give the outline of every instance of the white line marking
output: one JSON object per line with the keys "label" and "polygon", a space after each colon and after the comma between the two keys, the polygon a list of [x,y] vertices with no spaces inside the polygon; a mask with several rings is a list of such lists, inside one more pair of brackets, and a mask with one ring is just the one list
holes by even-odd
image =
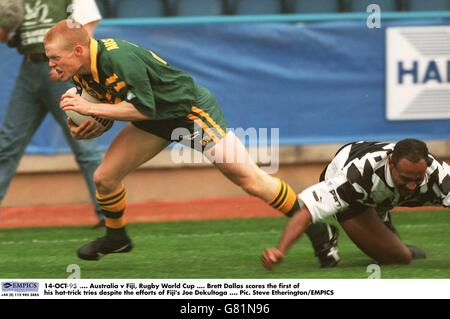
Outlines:
{"label": "white line marking", "polygon": [[[228,232],[206,233],[180,234],[157,235],[137,236],[133,236],[133,239],[137,240],[150,239],[159,239],[171,237],[180,238],[198,238],[234,236],[248,236],[257,235],[259,236],[269,234],[281,234],[282,228],[278,229],[271,229],[267,231],[247,232]],[[50,240],[32,239],[28,241],[0,241],[0,245],[6,246],[4,245],[29,244],[31,243],[36,244],[49,244],[72,243],[81,242],[79,243],[88,242],[94,240],[94,238],[72,238],[74,239],[54,240]],[[418,224],[420,225],[407,224],[398,226],[399,229],[407,228],[411,229],[418,228],[428,228],[432,229],[438,227],[449,227],[450,225],[446,223],[437,223],[435,224]]]}

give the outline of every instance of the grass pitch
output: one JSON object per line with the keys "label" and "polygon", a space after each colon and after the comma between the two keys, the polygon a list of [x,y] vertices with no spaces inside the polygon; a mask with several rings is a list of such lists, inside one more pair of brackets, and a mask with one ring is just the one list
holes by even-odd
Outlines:
{"label": "grass pitch", "polygon": [[[81,268],[81,278],[152,278],[156,279],[175,278],[233,278],[237,279],[250,278],[368,278],[367,266],[372,262],[347,237],[342,230],[339,240],[339,247],[342,260],[338,267],[333,269],[319,269],[317,260],[314,256],[308,239],[304,237],[296,243],[288,253],[284,262],[271,272],[267,272],[261,265],[259,255],[264,248],[275,245],[287,220],[283,218],[260,218],[256,219],[233,219],[217,221],[176,222],[164,223],[131,224],[127,227],[135,245],[134,249],[131,253],[109,255],[96,262],[81,261],[74,255],[77,248],[87,242],[103,235],[103,231],[95,231],[85,227],[36,228],[22,229],[0,230],[0,278],[66,278],[71,274],[66,271],[68,264],[78,264]],[[407,266],[381,266],[381,278],[450,278],[450,211],[423,211],[410,213],[394,213],[394,222],[404,241],[418,246],[424,249],[428,256],[426,260],[418,260]]]}

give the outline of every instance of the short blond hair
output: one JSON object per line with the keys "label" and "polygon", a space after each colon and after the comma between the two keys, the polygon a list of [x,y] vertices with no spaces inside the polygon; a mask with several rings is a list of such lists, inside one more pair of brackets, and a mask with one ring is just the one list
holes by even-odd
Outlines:
{"label": "short blond hair", "polygon": [[76,45],[80,45],[85,47],[89,46],[90,41],[90,37],[88,33],[84,27],[80,24],[73,20],[70,19],[66,20],[62,20],[55,24],[46,34],[44,39],[44,43],[52,43],[56,41],[65,49],[72,50]]}

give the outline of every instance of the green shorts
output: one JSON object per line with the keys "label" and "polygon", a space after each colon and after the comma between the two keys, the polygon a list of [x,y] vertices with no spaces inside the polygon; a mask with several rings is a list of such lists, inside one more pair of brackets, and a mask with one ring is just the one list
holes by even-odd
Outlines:
{"label": "green shorts", "polygon": [[136,127],[150,133],[169,141],[181,143],[195,149],[202,151],[214,145],[224,137],[227,129],[227,123],[220,107],[215,97],[206,88],[196,85],[196,98],[190,112],[186,117],[164,120],[156,120],[136,121],[131,123]]}

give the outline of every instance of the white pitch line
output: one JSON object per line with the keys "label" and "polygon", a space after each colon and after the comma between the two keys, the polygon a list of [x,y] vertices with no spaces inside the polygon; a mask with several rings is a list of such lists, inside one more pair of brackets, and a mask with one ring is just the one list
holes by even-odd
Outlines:
{"label": "white pitch line", "polygon": [[[133,239],[158,239],[171,237],[180,238],[199,238],[233,236],[247,236],[256,235],[277,234],[281,234],[282,229],[272,229],[267,231],[253,232],[229,232],[207,233],[179,234],[156,235],[138,236],[133,236]],[[89,242],[93,238],[73,238],[75,239],[55,240],[48,240],[32,239],[29,241],[0,241],[0,245],[4,245],[31,244],[29,243],[38,244],[54,244],[80,242]],[[406,228],[430,228],[430,229],[438,227],[450,227],[450,225],[445,223],[438,223],[434,224],[421,224],[417,225],[411,224],[407,224],[398,226],[399,229]]]}
{"label": "white pitch line", "polygon": [[425,224],[413,225],[409,224],[396,226],[396,227],[401,228],[432,228],[438,226],[438,227],[443,226],[447,226],[450,230],[450,224],[445,224],[439,223],[437,224]]}
{"label": "white pitch line", "polygon": [[[274,233],[278,233],[279,230],[272,229],[272,230],[261,232],[247,232],[225,233],[209,233],[199,234],[200,233],[187,234],[160,235],[134,236],[131,238],[135,239],[158,239],[171,237],[182,238],[191,238],[195,237],[199,238],[208,237],[233,236],[241,236],[258,235]],[[62,243],[73,242],[87,242],[94,239],[90,238],[76,239],[54,240],[47,240],[33,239],[29,241],[0,241],[0,245],[31,244],[29,243],[44,244]]]}

